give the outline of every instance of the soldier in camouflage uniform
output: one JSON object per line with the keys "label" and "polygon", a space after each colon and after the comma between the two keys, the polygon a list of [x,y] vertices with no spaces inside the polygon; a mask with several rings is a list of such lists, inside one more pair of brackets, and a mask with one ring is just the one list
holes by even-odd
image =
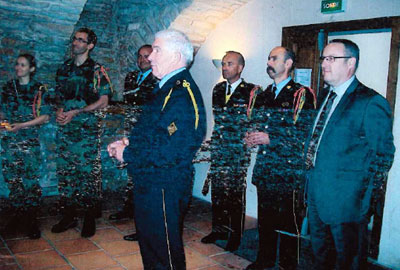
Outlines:
{"label": "soldier in camouflage uniform", "polygon": [[[158,80],[152,73],[150,62],[148,58],[152,51],[152,46],[147,44],[140,47],[137,52],[137,65],[139,69],[131,72],[126,75],[123,94],[124,96],[124,129],[126,133],[125,135],[128,136],[134,124],[137,120],[142,110],[142,106],[152,99],[153,95],[152,92]],[[126,189],[126,198],[125,198],[123,210],[109,216],[109,220],[117,220],[125,218],[133,218],[133,207],[132,200],[133,202],[132,183],[130,178]],[[136,233],[124,236],[124,239],[130,241],[136,241],[137,239]]]}
{"label": "soldier in camouflage uniform", "polygon": [[[257,131],[246,134],[246,143],[250,146],[259,145],[258,155],[254,169],[252,183],[257,186],[258,206],[259,250],[256,262],[249,265],[247,269],[263,269],[275,266],[277,246],[277,230],[282,230],[298,236],[301,224],[299,209],[292,206],[302,204],[297,199],[303,195],[302,166],[302,157],[306,133],[312,121],[312,115],[316,104],[314,91],[295,82],[290,78],[290,73],[294,66],[294,53],[283,47],[276,47],[271,52],[268,59],[267,73],[275,81],[263,93],[259,94],[255,102],[257,109],[253,113]],[[297,238],[281,234],[279,258],[279,266],[285,269],[296,269]]]}
{"label": "soldier in camouflage uniform", "polygon": [[[2,137],[1,144],[1,155],[3,168],[3,174],[5,181],[9,184],[10,193],[8,203],[2,205],[8,205],[16,215],[10,221],[5,229],[5,233],[9,233],[16,230],[19,225],[23,224],[26,234],[32,239],[40,238],[40,232],[36,217],[41,198],[41,189],[39,185],[40,169],[41,159],[39,139],[39,125],[48,120],[50,111],[48,106],[45,103],[45,98],[47,94],[43,85],[31,78],[35,71],[36,67],[35,60],[33,56],[29,54],[21,54],[18,58],[15,67],[17,79],[9,81],[3,88],[1,94],[1,108],[3,119],[2,125],[0,129]],[[22,222],[20,218],[26,218]]]}
{"label": "soldier in camouflage uniform", "polygon": [[214,243],[216,240],[229,238],[226,250],[233,251],[239,247],[244,225],[245,207],[246,176],[250,158],[250,151],[243,141],[247,128],[248,118],[246,114],[251,90],[254,88],[254,84],[248,83],[241,79],[241,73],[245,64],[243,56],[239,52],[228,51],[222,61],[222,74],[226,81],[217,84],[213,90],[213,98],[214,130],[212,136],[210,145],[211,155],[211,164],[210,171],[203,190],[203,194],[207,194],[209,182],[211,182],[212,214],[212,232],[201,240],[204,243]]}
{"label": "soldier in camouflage uniform", "polygon": [[52,232],[59,233],[77,226],[76,211],[78,206],[84,208],[85,216],[81,235],[86,238],[95,234],[95,214],[94,207],[100,198],[101,186],[99,155],[99,121],[96,111],[106,107],[111,93],[111,84],[103,66],[97,63],[89,57],[89,53],[96,44],[97,38],[94,32],[87,28],[81,28],[75,34],[72,40],[72,52],[74,57],[66,61],[57,71],[56,84],[57,122],[59,126],[57,136],[58,151],[57,166],[57,175],[59,179],[59,187],[61,195],[61,205],[63,209],[63,216],[59,223],[52,227]]}

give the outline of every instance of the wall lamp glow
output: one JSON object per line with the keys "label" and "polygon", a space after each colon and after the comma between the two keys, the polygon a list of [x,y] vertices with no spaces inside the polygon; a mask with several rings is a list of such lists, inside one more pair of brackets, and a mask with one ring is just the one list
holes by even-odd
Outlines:
{"label": "wall lamp glow", "polygon": [[221,61],[223,60],[219,59],[212,59],[212,62],[215,67],[219,70],[222,70],[222,66]]}

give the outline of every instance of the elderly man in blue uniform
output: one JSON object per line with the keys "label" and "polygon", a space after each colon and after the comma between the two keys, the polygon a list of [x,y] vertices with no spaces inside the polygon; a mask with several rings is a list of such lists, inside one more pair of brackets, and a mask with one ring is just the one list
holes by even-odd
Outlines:
{"label": "elderly man in blue uniform", "polygon": [[182,238],[183,220],[192,191],[192,181],[194,174],[192,161],[201,145],[206,133],[206,122],[204,106],[201,94],[197,86],[187,69],[193,58],[193,48],[187,37],[181,32],[174,30],[166,30],[157,33],[153,45],[153,52],[149,57],[154,75],[161,80],[158,86],[154,90],[155,97],[145,105],[142,114],[131,133],[129,140],[125,138],[108,145],[108,151],[111,156],[128,163],[128,170],[134,182],[134,210],[135,220],[144,269],[185,269],[186,265]]}
{"label": "elderly man in blue uniform", "polygon": [[[315,104],[315,95],[311,89],[294,82],[290,75],[295,63],[295,55],[290,49],[283,47],[276,47],[269,53],[267,65],[267,73],[274,82],[262,93],[257,96],[256,103],[261,109],[253,112],[257,119],[256,131],[249,133],[246,137],[246,141],[249,146],[260,145],[254,169],[252,182],[257,187],[258,205],[258,215],[259,247],[257,259],[246,269],[263,269],[273,267],[276,263],[278,234],[276,230],[284,231],[297,235],[300,224],[300,212],[292,206],[300,204],[295,200],[303,194],[303,180],[301,176],[303,160],[302,156],[304,143],[309,126],[312,121],[312,115]],[[296,257],[297,253],[297,239],[282,233],[279,247],[279,265],[285,269],[295,269],[297,264]]]}
{"label": "elderly man in blue uniform", "polygon": [[[125,78],[124,89],[123,93],[125,106],[124,107],[124,129],[128,134],[137,120],[141,113],[143,105],[152,99],[153,95],[152,93],[154,88],[158,81],[158,80],[152,73],[151,65],[148,58],[152,51],[151,45],[145,44],[138,49],[137,54],[137,62],[138,70],[132,71],[127,74]],[[122,210],[109,216],[109,220],[118,220],[126,218],[133,218],[133,207],[132,200],[133,202],[132,185],[131,180],[129,180],[126,189],[126,196],[124,202],[124,206]],[[137,233],[132,234],[126,235],[123,238],[128,241],[137,241]]]}
{"label": "elderly man in blue uniform", "polygon": [[204,196],[208,191],[210,181],[211,183],[212,213],[212,232],[200,240],[204,243],[213,243],[217,240],[223,240],[228,239],[225,249],[229,251],[234,251],[239,247],[244,226],[245,214],[245,198],[247,169],[249,165],[250,157],[250,151],[244,143],[243,139],[247,130],[247,108],[251,91],[256,85],[248,83],[241,78],[241,74],[245,65],[244,57],[238,52],[228,50],[222,60],[222,75],[225,81],[218,83],[213,90],[213,104],[214,128],[210,144],[211,156],[211,167],[203,189]]}
{"label": "elderly man in blue uniform", "polygon": [[[312,249],[315,256],[315,269],[333,269],[336,265],[336,269],[367,269],[367,227],[370,217],[369,213],[371,200],[378,191],[384,188],[386,176],[392,164],[395,150],[393,143],[391,110],[387,101],[378,93],[359,82],[355,75],[359,60],[359,47],[351,41],[343,39],[337,39],[331,41],[324,49],[321,58],[322,75],[328,87],[324,92],[325,98],[317,115],[306,145],[305,154],[308,210]],[[331,247],[336,251],[336,262],[328,254]]]}

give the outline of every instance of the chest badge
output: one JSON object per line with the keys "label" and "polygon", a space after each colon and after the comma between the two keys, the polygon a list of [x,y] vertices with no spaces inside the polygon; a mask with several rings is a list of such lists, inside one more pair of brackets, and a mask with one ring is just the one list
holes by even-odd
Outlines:
{"label": "chest badge", "polygon": [[172,136],[178,129],[174,122],[172,122],[168,127],[168,129],[167,127],[170,136]]}

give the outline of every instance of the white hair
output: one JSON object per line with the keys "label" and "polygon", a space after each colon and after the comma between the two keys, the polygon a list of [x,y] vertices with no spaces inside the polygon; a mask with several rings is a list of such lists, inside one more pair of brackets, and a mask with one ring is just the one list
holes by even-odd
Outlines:
{"label": "white hair", "polygon": [[166,30],[160,31],[155,34],[155,38],[163,39],[165,42],[167,47],[172,51],[181,53],[181,54],[185,60],[186,64],[186,66],[189,66],[193,60],[193,53],[194,51],[193,46],[190,41],[188,37],[183,33],[177,30],[172,29],[168,29]]}

